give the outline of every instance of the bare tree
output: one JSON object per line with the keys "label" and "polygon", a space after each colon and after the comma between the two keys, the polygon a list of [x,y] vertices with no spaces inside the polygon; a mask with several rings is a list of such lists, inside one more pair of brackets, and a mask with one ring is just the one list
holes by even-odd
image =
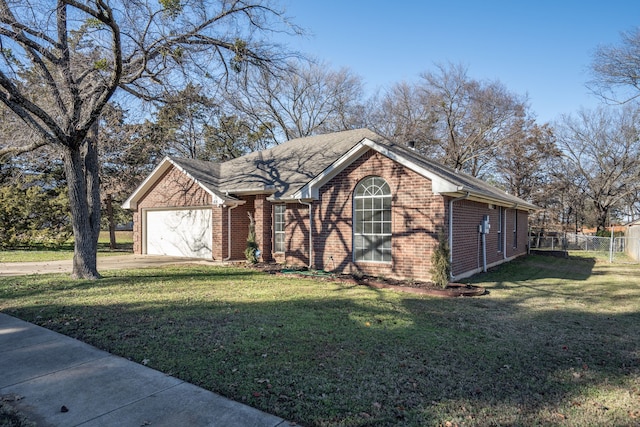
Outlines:
{"label": "bare tree", "polygon": [[326,64],[299,62],[289,62],[289,68],[284,73],[276,74],[258,70],[255,78],[239,82],[239,87],[230,92],[228,100],[233,109],[231,114],[236,115],[253,124],[254,129],[265,128],[270,129],[274,143],[315,134],[344,130],[359,126],[361,122],[363,89],[362,79],[347,69],[333,70]]}
{"label": "bare tree", "polygon": [[466,67],[459,65],[437,65],[437,72],[423,73],[421,87],[437,119],[435,126],[435,147],[439,152],[435,153],[443,162],[454,169],[461,170],[475,176],[481,176],[487,166],[491,164],[496,152],[517,129],[512,124],[523,116],[527,107],[525,100],[511,93],[499,82],[482,82],[468,78]]}
{"label": "bare tree", "polygon": [[640,188],[637,188],[635,192],[631,192],[625,200],[624,203],[624,208],[622,211],[622,215],[630,221],[634,221],[640,219]]}
{"label": "bare tree", "polygon": [[[46,144],[55,148],[63,158],[70,199],[75,245],[72,276],[83,278],[97,278],[96,257],[100,220],[99,172],[97,142],[97,121],[104,108],[119,90],[143,100],[157,100],[172,87],[178,89],[186,84],[187,76],[204,76],[214,85],[220,83],[231,70],[240,72],[252,65],[265,67],[274,66],[282,57],[281,51],[262,41],[266,32],[295,29],[287,24],[282,14],[261,0],[188,0],[184,1],[110,0],[45,0],[38,2],[19,0],[0,0],[0,100],[40,136],[33,142],[0,150],[0,156],[15,155]],[[51,98],[43,100],[33,95],[43,91]],[[25,74],[31,75],[28,85]]]}
{"label": "bare tree", "polygon": [[607,101],[612,101],[618,103],[625,103],[640,97],[640,28],[621,33],[621,43],[617,45],[607,45],[598,47],[593,56],[591,67],[593,78],[587,85],[594,93]]}
{"label": "bare tree", "polygon": [[205,139],[205,151],[210,161],[211,160],[223,161],[239,157],[245,154],[265,148],[269,145],[270,139],[270,134],[265,126],[259,126],[256,130],[247,122],[239,119],[237,116],[230,116],[222,115],[217,118],[216,123],[206,127],[204,135]]}
{"label": "bare tree", "polygon": [[509,193],[530,201],[538,204],[544,197],[545,188],[551,171],[551,161],[559,156],[560,152],[557,148],[553,131],[550,125],[538,125],[532,117],[526,116],[512,122],[513,128],[502,146],[496,153],[495,164],[494,168],[496,177]]}
{"label": "bare tree", "polygon": [[217,106],[213,99],[205,95],[202,88],[189,83],[183,90],[168,96],[163,104],[158,110],[156,116],[156,123],[162,134],[162,139],[168,142],[170,152],[180,156],[195,159],[208,160],[205,148],[205,129],[214,123],[219,113]]}
{"label": "bare tree", "polygon": [[526,99],[510,92],[499,82],[482,82],[469,78],[466,66],[447,64],[437,65],[435,71],[422,73],[420,81],[414,84],[406,83],[397,84],[380,96],[368,118],[371,126],[382,135],[404,143],[409,143],[420,152],[455,169],[477,176],[494,172],[495,160],[500,148],[521,133],[521,123],[529,114]]}
{"label": "bare tree", "polygon": [[394,141],[411,145],[421,153],[429,155],[431,145],[435,140],[434,130],[437,119],[435,112],[424,92],[418,85],[405,82],[396,84],[383,94],[380,100],[374,100],[375,106],[369,114],[370,127],[378,133]]}
{"label": "bare tree", "polygon": [[569,178],[568,184],[578,189],[583,197],[592,202],[596,215],[596,225],[599,232],[607,227],[612,211],[625,209],[624,202],[632,195],[637,194],[640,188],[640,135],[637,125],[640,119],[640,113],[635,106],[627,105],[618,109],[602,108],[592,111],[584,110],[578,113],[577,117],[565,116],[557,128],[557,138],[559,147],[564,153],[563,170],[562,174]]}

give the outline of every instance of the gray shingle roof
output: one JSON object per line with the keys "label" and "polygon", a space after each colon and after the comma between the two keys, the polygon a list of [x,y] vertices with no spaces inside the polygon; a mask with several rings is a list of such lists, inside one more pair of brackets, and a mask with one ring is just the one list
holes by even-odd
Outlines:
{"label": "gray shingle roof", "polygon": [[181,168],[208,190],[215,194],[223,200],[231,200],[236,199],[227,195],[220,191],[220,169],[221,164],[216,162],[212,162],[192,159],[171,157],[172,162]]}
{"label": "gray shingle roof", "polygon": [[353,130],[295,139],[262,151],[251,153],[242,157],[230,160],[221,165],[221,189],[230,193],[252,189],[259,190],[271,185],[275,186],[275,198],[287,198],[332,164],[349,150],[364,139],[381,140],[380,136],[367,129]]}
{"label": "gray shingle roof", "polygon": [[536,209],[534,205],[500,190],[481,180],[456,171],[430,160],[410,149],[393,143],[366,128],[295,139],[262,151],[256,152],[221,163],[175,158],[171,159],[205,187],[225,200],[234,199],[233,194],[272,193],[275,199],[289,199],[299,190],[345,155],[354,147],[366,139],[384,147],[398,156],[429,171],[457,187],[460,194],[468,192],[476,197],[519,206],[530,209]]}

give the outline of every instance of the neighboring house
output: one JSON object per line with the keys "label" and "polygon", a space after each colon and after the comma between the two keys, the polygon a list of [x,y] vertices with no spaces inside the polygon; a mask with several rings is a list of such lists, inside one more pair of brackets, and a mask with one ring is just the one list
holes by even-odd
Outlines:
{"label": "neighboring house", "polygon": [[[603,231],[610,232],[613,227],[613,230],[614,234],[618,235],[623,234],[625,234],[627,227],[624,225],[613,225],[608,227]],[[596,227],[589,228],[585,227],[583,227],[581,231],[582,234],[587,235],[596,236],[597,232],[598,231]]]}
{"label": "neighboring house", "polygon": [[[429,160],[404,146],[397,145],[366,129],[360,129],[292,140],[265,150],[220,163],[166,157],[122,206],[134,211],[134,252],[138,254],[162,254],[222,260],[244,260],[250,213],[255,219],[255,228],[262,260],[294,265],[306,265],[318,269],[399,278],[429,280],[432,254],[440,233],[450,242],[453,279],[464,277],[527,253],[528,213],[537,207],[479,180]],[[484,218],[490,225],[483,236],[479,231]]]}

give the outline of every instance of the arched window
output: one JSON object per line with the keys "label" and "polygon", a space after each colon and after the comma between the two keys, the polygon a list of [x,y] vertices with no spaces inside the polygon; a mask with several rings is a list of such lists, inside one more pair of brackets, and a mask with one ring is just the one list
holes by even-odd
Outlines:
{"label": "arched window", "polygon": [[354,223],[353,227],[354,239],[354,261],[391,262],[391,194],[390,187],[384,179],[376,176],[370,176],[359,182],[354,193]]}

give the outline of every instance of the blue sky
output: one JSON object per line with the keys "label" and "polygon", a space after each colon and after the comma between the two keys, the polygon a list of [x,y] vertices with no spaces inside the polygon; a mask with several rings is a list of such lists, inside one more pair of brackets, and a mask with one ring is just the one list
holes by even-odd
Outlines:
{"label": "blue sky", "polygon": [[598,45],[619,43],[620,33],[640,26],[640,0],[554,0],[507,1],[481,0],[412,1],[400,0],[284,0],[287,15],[311,34],[301,39],[289,40],[292,47],[306,54],[326,61],[335,69],[347,67],[364,79],[368,93],[388,87],[399,81],[417,81],[421,72],[435,70],[434,64],[450,62],[467,66],[469,77],[480,80],[499,80],[512,92],[529,97],[531,107],[540,122],[552,121],[562,114],[576,113],[581,107],[594,108],[601,102],[589,93],[585,86],[588,79],[592,53]]}

